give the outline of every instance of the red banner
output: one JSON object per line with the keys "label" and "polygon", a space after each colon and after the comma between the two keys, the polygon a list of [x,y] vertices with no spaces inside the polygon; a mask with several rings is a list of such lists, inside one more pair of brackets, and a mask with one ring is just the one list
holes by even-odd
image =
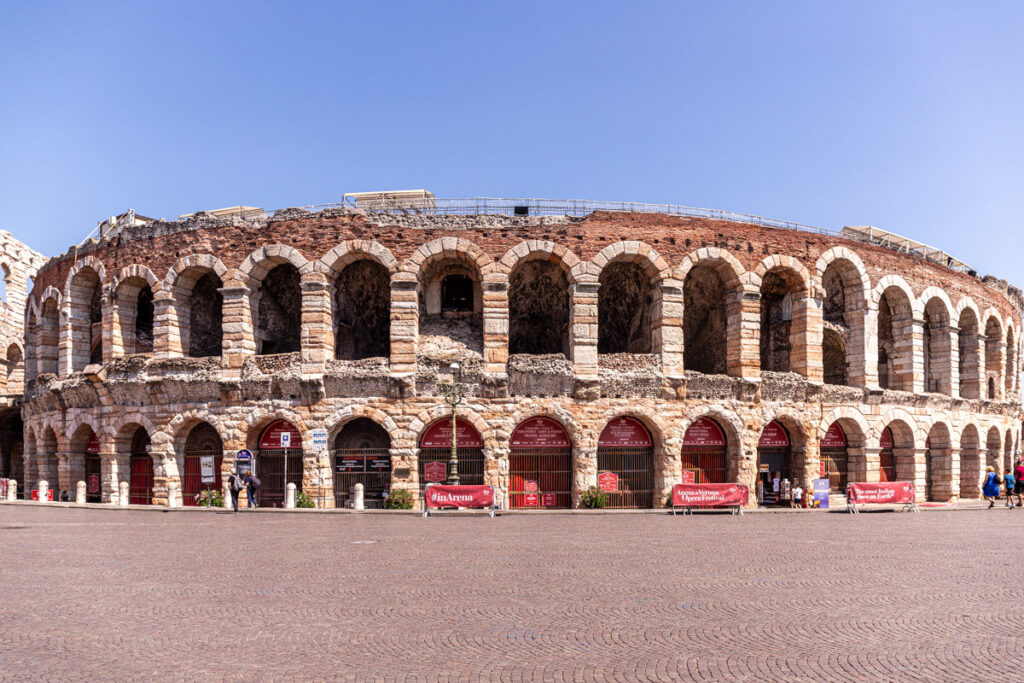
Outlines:
{"label": "red banner", "polygon": [[684,436],[683,446],[701,446],[705,447],[712,446],[726,446],[725,436],[718,424],[709,418],[704,417],[693,423],[687,430]]}
{"label": "red banner", "polygon": [[494,493],[492,487],[485,485],[432,485],[427,488],[425,493],[426,505],[430,508],[481,508],[494,506]]}
{"label": "red banner", "polygon": [[601,472],[598,476],[598,487],[605,492],[614,492],[618,491],[618,475],[613,472]]}
{"label": "red banner", "polygon": [[915,500],[915,485],[911,482],[901,481],[893,482],[865,483],[849,483],[847,487],[847,498],[849,503],[913,504]]}
{"label": "red banner", "polygon": [[672,501],[674,507],[729,507],[746,505],[749,498],[749,490],[745,485],[733,483],[719,483],[715,484],[676,484],[672,490]]}
{"label": "red banner", "polygon": [[839,422],[833,422],[825,435],[820,442],[820,447],[825,448],[845,448],[847,445],[845,434]]}
{"label": "red banner", "polygon": [[[426,429],[420,440],[420,448],[443,448],[450,449],[452,444],[451,419],[444,419],[435,422]],[[473,425],[464,419],[456,419],[457,448],[483,448],[483,440]]]}
{"label": "red banner", "polygon": [[778,421],[773,421],[765,426],[760,437],[758,447],[788,447],[790,444],[788,434],[782,425]]}
{"label": "red banner", "polygon": [[636,419],[627,417],[614,418],[607,424],[600,435],[598,445],[605,447],[613,447],[642,448],[651,447],[653,443],[650,434],[644,425]]}
{"label": "red banner", "polygon": [[552,419],[544,417],[534,417],[523,422],[515,430],[510,439],[510,446],[514,448],[571,448],[571,443],[563,427],[559,423]]}
{"label": "red banner", "polygon": [[292,449],[302,449],[302,439],[300,434],[296,428],[290,423],[284,420],[277,420],[270,424],[263,432],[259,441],[259,448],[269,450]]}

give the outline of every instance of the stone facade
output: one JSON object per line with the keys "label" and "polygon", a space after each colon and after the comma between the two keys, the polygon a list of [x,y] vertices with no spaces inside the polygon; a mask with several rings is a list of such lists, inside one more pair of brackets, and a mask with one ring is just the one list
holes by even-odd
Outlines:
{"label": "stone facade", "polygon": [[883,431],[890,430],[896,478],[915,480],[921,496],[944,501],[977,494],[985,464],[1004,465],[1020,450],[1021,293],[1001,281],[971,277],[916,257],[836,237],[725,221],[639,213],[596,212],[586,217],[396,216],[333,209],[315,213],[292,208],[268,218],[221,220],[201,213],[183,222],[154,222],[84,246],[47,263],[37,278],[26,316],[25,472],[29,483],[46,478],[68,491],[83,477],[86,442],[96,436],[104,501],[113,501],[141,449],[152,458],[152,504],[182,504],[186,441],[198,425],[209,424],[221,436],[225,472],[239,448],[256,451],[261,433],[274,420],[288,420],[303,437],[302,489],[313,494],[332,481],[332,464],[311,452],[312,429],[327,428],[330,442],[353,420],[367,417],[389,434],[393,488],[420,488],[419,445],[425,429],[448,415],[439,387],[457,361],[466,398],[458,411],[483,438],[484,478],[504,501],[510,496],[510,436],[524,420],[541,415],[561,423],[572,443],[572,497],[597,481],[600,434],[612,418],[634,417],[651,432],[653,505],[658,508],[682,474],[681,454],[687,429],[702,417],[712,418],[726,435],[726,479],[753,485],[758,472],[760,434],[772,420],[782,424],[790,438],[789,474],[806,485],[820,472],[819,443],[834,421],[847,435],[849,480],[878,481]]}

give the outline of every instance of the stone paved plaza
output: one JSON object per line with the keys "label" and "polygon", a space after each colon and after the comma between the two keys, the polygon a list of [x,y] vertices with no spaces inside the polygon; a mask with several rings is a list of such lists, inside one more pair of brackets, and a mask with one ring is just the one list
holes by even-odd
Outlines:
{"label": "stone paved plaza", "polygon": [[672,516],[632,514],[422,518],[402,515],[245,514],[44,508],[0,505],[0,679],[7,680],[546,680],[1018,680],[1024,618],[1024,512],[1004,510],[861,514],[826,513]]}

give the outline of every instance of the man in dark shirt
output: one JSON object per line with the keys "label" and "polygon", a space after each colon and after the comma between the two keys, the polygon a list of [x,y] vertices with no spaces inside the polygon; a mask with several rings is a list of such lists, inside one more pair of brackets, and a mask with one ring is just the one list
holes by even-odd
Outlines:
{"label": "man in dark shirt", "polygon": [[1014,493],[1016,494],[1018,506],[1024,505],[1024,483],[1024,461],[1018,459],[1014,470],[1015,484]]}

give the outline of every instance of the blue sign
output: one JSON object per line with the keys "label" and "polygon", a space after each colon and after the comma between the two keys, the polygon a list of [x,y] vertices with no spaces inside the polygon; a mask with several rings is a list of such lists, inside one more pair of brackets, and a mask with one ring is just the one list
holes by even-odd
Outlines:
{"label": "blue sign", "polygon": [[830,483],[829,479],[815,479],[813,483],[813,495],[814,507],[824,509],[828,509],[829,505]]}
{"label": "blue sign", "polygon": [[238,451],[236,456],[236,460],[248,460],[252,459],[252,455],[250,451],[242,449]]}

